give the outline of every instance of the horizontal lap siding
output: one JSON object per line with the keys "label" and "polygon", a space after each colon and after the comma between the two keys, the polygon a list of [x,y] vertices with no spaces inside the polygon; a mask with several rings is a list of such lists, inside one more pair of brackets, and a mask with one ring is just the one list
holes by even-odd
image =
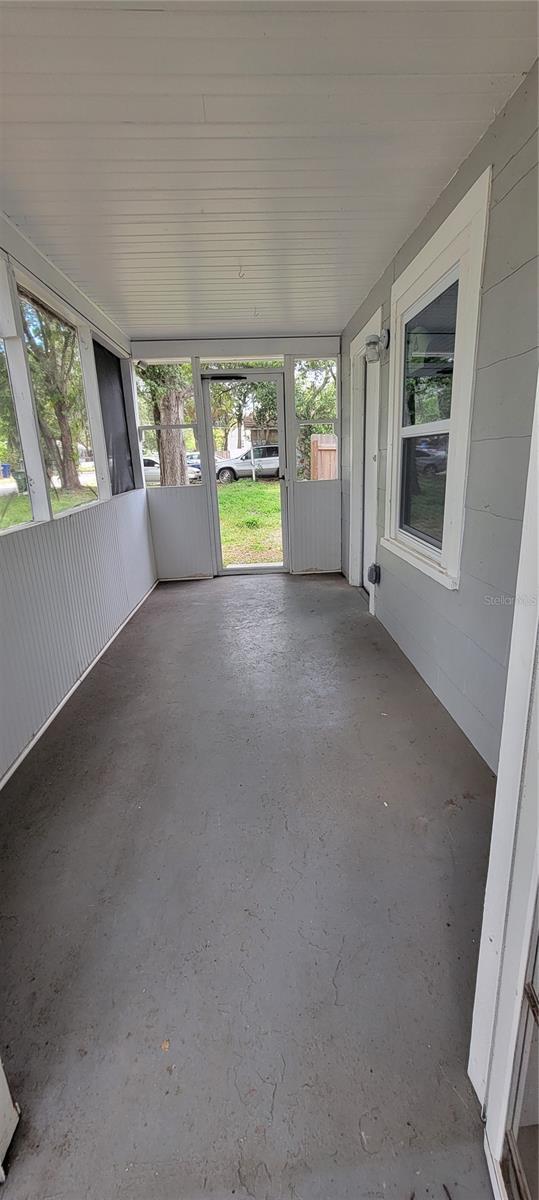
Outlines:
{"label": "horizontal lap siding", "polygon": [[[385,325],[389,322],[391,286],[490,162],[494,167],[485,263],[473,409],[460,586],[452,593],[384,549],[378,550],[382,571],[375,612],[488,763],[496,770],[500,738],[538,363],[537,311],[537,71],[536,67],[469,156],[427,217],[399,252],[343,333],[343,447],[348,445],[350,398],[348,359],[351,340],[380,305]],[[383,532],[386,492],[387,428],[389,393],[389,354],[382,360],[380,401],[378,531]],[[343,531],[349,528],[346,452],[343,465]],[[346,567],[348,540],[343,542]]]}
{"label": "horizontal lap siding", "polygon": [[0,614],[2,633],[0,648],[0,780],[156,580],[144,491],[139,490],[81,509],[53,521],[34,525],[0,537]]}

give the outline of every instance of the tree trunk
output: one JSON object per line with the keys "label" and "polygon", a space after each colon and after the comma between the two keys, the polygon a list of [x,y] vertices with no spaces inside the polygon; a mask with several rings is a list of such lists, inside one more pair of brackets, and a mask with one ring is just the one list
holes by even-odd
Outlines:
{"label": "tree trunk", "polygon": [[44,451],[45,467],[49,483],[53,473],[57,472],[61,480],[61,455],[56,440],[45,422],[39,417],[39,425]]}
{"label": "tree trunk", "polygon": [[61,451],[61,457],[60,468],[62,488],[70,492],[82,490],[78,472],[78,451],[74,444],[67,414],[64,409],[63,402],[55,403],[55,410],[59,428]]}
{"label": "tree trunk", "polygon": [[181,391],[177,389],[171,389],[162,398],[160,404],[160,411],[161,427],[159,441],[160,481],[162,486],[183,485],[189,482],[183,431],[165,427],[183,422],[183,396]]}

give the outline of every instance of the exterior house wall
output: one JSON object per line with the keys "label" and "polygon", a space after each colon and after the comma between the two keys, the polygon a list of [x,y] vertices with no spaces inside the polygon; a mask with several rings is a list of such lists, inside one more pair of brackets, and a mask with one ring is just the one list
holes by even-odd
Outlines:
{"label": "exterior house wall", "polygon": [[[492,186],[483,279],[475,378],[460,587],[452,592],[380,546],[381,581],[376,593],[376,614],[493,770],[498,759],[532,423],[538,356],[537,307],[537,64],[463,164],[429,213],[396,255],[342,333],[343,566],[347,575],[350,513],[350,342],[380,306],[384,325],[389,325],[391,286],[482,173],[492,163]],[[381,361],[378,498],[378,537],[384,532],[389,386],[389,351]]]}

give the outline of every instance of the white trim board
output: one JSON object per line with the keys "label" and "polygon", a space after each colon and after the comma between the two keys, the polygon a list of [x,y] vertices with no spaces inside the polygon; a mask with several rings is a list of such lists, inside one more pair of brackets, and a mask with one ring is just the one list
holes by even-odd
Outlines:
{"label": "white trim board", "polygon": [[537,461],[539,436],[537,400],[529,463],[528,482],[516,590],[516,600],[510,650],[493,825],[480,946],[468,1071],[482,1105],[486,1098],[499,978],[504,945],[506,912],[508,906],[531,697],[534,655],[537,636],[538,570],[537,550],[538,528],[537,499],[538,477]]}
{"label": "white trim board", "polygon": [[0,780],[0,792],[33,748],[37,743],[80,685],[131,619],[148,598],[160,581],[156,579],[152,585],[123,621],[68,691],[36,733],[13,762]]}
{"label": "white trim board", "polygon": [[306,336],[292,337],[283,335],[275,337],[198,339],[158,340],[137,339],[132,342],[131,347],[133,359],[149,362],[172,361],[194,357],[217,358],[235,357],[247,359],[290,354],[300,358],[310,358],[337,357],[340,353],[340,335],[330,336]]}
{"label": "white trim board", "polygon": [[500,1168],[506,1131],[511,1118],[515,1060],[538,885],[537,824],[537,729],[535,712],[537,700],[538,578],[538,499],[539,389],[538,385],[531,446],[508,673],[493,827],[480,946],[468,1072],[486,1114],[485,1151],[496,1200],[508,1200]]}

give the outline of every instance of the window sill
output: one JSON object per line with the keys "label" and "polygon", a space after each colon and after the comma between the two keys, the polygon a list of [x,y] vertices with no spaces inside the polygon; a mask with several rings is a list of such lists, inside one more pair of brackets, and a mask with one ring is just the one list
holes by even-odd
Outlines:
{"label": "window sill", "polygon": [[381,546],[436,581],[449,590],[458,590],[459,580],[457,575],[450,572],[430,556],[411,546],[406,545],[394,539],[384,537],[379,540]]}

